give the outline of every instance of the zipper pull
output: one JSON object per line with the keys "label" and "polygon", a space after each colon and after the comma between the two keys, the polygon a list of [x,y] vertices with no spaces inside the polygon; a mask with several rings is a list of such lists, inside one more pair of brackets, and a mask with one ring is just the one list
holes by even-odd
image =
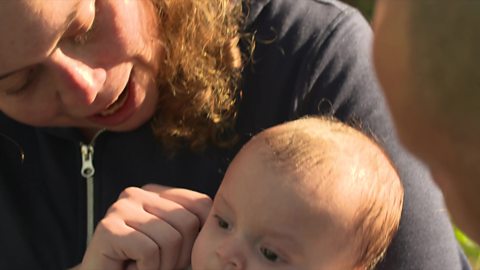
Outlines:
{"label": "zipper pull", "polygon": [[92,144],[86,145],[81,143],[81,152],[82,160],[81,175],[85,178],[86,182],[86,190],[87,208],[86,206],[87,212],[86,214],[87,218],[86,222],[87,230],[86,245],[88,246],[89,243],[93,234],[94,228],[94,176],[95,170],[93,164],[93,157],[94,149]]}
{"label": "zipper pull", "polygon": [[95,170],[93,164],[93,157],[94,149],[92,145],[86,145],[82,144],[81,146],[82,162],[81,175],[85,178],[90,178],[94,176]]}

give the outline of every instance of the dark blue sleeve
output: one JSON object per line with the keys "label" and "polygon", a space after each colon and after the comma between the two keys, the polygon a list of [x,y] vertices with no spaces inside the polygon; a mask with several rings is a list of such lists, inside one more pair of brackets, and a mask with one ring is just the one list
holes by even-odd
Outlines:
{"label": "dark blue sleeve", "polygon": [[313,63],[304,66],[304,74],[309,74],[301,82],[310,86],[298,86],[301,92],[296,93],[297,115],[319,113],[331,113],[344,121],[352,123],[370,133],[383,145],[397,167],[405,188],[404,208],[399,231],[379,269],[400,270],[415,269],[450,270],[470,268],[454,236],[447,210],[444,204],[442,194],[432,181],[430,173],[425,166],[408,153],[399,145],[388,109],[374,74],[371,59],[371,47],[372,33],[369,25],[358,12],[352,9],[345,9],[341,15],[331,23],[329,31],[312,48],[306,57]]}

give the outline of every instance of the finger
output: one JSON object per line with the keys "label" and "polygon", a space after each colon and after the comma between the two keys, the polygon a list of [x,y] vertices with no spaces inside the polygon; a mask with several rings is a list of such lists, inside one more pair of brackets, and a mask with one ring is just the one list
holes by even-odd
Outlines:
{"label": "finger", "polygon": [[[148,219],[138,218],[133,221],[127,222],[127,225],[143,233],[155,242],[158,247],[158,251],[160,254],[160,269],[165,270],[173,270],[177,263],[181,249],[182,237],[178,231],[167,223],[162,220],[159,220],[152,215]],[[148,259],[155,254],[149,254],[151,251],[149,247],[144,250],[145,256],[137,260],[137,265],[140,270],[144,270],[149,264]]]}
{"label": "finger", "polygon": [[114,205],[110,215],[117,215],[124,221],[126,225],[130,227],[135,231],[143,234],[155,243],[155,247],[148,245],[144,247],[139,247],[138,254],[132,254],[130,258],[136,260],[136,264],[139,270],[143,270],[150,266],[149,260],[155,256],[159,257],[160,265],[160,269],[165,270],[169,270],[174,269],[181,251],[183,238],[176,228],[172,227],[168,222],[144,210],[143,206],[125,198],[117,201]]}
{"label": "finger", "polygon": [[207,218],[212,205],[212,199],[208,195],[194,191],[186,189],[168,187],[154,184],[149,184],[142,187],[142,189],[147,190],[153,192],[157,194],[163,198],[168,199],[174,201],[190,211],[196,215],[200,220],[202,225],[204,224]]}
{"label": "finger", "polygon": [[139,207],[143,207],[145,211],[163,220],[175,229],[181,235],[180,239],[181,239],[180,249],[176,266],[178,268],[182,268],[187,267],[190,263],[191,251],[195,240],[200,230],[200,221],[197,216],[192,213],[181,205],[177,203],[159,196],[155,193],[136,188],[127,189],[121,197],[130,201],[135,201],[131,198],[141,198],[141,202],[139,202]]}
{"label": "finger", "polygon": [[155,197],[144,204],[144,210],[167,222],[181,234],[182,243],[181,244],[181,250],[178,257],[177,268],[182,268],[186,267],[190,264],[191,252],[194,242],[200,230],[200,221],[197,216],[192,213],[179,204],[155,195],[152,195]]}
{"label": "finger", "polygon": [[90,260],[92,264],[96,268],[85,268],[88,269],[122,269],[125,261],[133,260],[138,262],[139,269],[144,270],[158,270],[160,266],[160,252],[158,244],[145,234],[129,226],[118,216],[111,215],[101,220],[97,227],[94,236],[90,245],[102,246],[108,243],[108,245],[105,249],[93,250],[94,256],[102,255],[101,259]]}

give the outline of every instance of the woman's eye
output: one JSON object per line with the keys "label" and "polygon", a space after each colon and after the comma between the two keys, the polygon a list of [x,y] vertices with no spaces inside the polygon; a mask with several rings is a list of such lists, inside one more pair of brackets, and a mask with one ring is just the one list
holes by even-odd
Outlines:
{"label": "woman's eye", "polygon": [[0,91],[7,95],[15,95],[20,93],[27,88],[34,78],[35,68],[31,67],[33,68],[28,68],[24,70],[18,71],[14,73],[4,77],[0,79]]}
{"label": "woman's eye", "polygon": [[66,33],[65,32],[65,37],[71,37],[75,44],[82,45],[86,44],[89,39],[90,38],[96,22],[97,8],[94,0],[91,0],[88,5],[84,5],[79,9],[75,18],[70,24]]}
{"label": "woman's eye", "polygon": [[261,249],[260,247],[260,251],[264,257],[268,260],[272,262],[277,262],[279,260],[279,256],[274,252],[267,248],[262,247]]}
{"label": "woman's eye", "polygon": [[217,221],[218,226],[223,229],[229,229],[230,226],[229,223],[219,216],[217,215],[215,215],[215,217]]}

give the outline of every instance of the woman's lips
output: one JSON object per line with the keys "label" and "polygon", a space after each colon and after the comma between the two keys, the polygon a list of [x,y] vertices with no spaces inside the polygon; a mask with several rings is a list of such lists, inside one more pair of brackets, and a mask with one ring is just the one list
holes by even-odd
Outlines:
{"label": "woman's lips", "polygon": [[103,111],[97,114],[100,116],[108,116],[113,114],[121,108],[125,103],[128,97],[128,93],[127,89],[128,87],[128,83],[126,87],[115,101],[115,102],[110,105]]}
{"label": "woman's lips", "polygon": [[135,99],[136,93],[135,91],[136,85],[133,79],[133,73],[125,88],[115,102],[110,105],[104,110],[88,118],[93,122],[102,126],[113,126],[118,125],[122,123],[128,119],[135,111]]}

